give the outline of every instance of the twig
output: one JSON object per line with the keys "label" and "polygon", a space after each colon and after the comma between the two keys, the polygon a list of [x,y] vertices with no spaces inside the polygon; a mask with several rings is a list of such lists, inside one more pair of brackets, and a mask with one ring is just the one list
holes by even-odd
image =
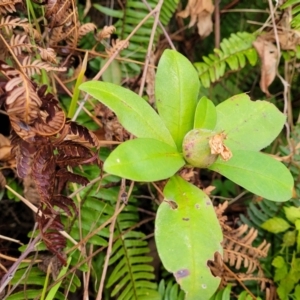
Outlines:
{"label": "twig", "polygon": [[216,0],[215,3],[215,8],[214,12],[215,20],[215,48],[219,49],[220,47],[220,0]]}
{"label": "twig", "polygon": [[[291,119],[291,115],[288,110],[289,105],[289,101],[288,101],[290,89],[289,88],[290,86],[288,82],[279,74],[278,69],[278,68],[280,61],[281,52],[280,45],[277,28],[275,19],[274,14],[274,9],[273,4],[271,0],[268,0],[271,16],[272,23],[276,42],[276,46],[278,51],[277,68],[277,75],[281,81],[283,85],[284,89],[283,95],[284,99],[284,108],[283,113],[287,115],[288,119],[287,122],[286,127],[291,127],[293,123]],[[287,136],[287,140],[289,141],[290,136]],[[277,7],[277,5],[276,4],[275,11]],[[290,132],[290,130],[287,131]]]}
{"label": "twig", "polygon": [[145,63],[142,77],[139,91],[139,95],[142,96],[146,80],[148,69],[150,59],[153,45],[155,35],[157,26],[159,19],[160,12],[162,4],[163,4],[163,0],[160,0],[157,5],[155,9],[156,11],[155,17],[151,33],[149,42],[148,47]]}
{"label": "twig", "polygon": [[[104,264],[102,273],[99,287],[97,295],[96,300],[101,300],[102,298],[102,294],[104,287],[104,283],[106,276],[110,257],[112,252],[112,248],[114,239],[114,231],[116,222],[118,215],[115,215],[115,216],[110,225],[109,229],[110,233],[107,251]],[[122,179],[121,186],[119,191],[118,198],[115,209],[115,213],[119,209],[121,201],[121,195],[125,192],[126,184],[125,179]]]}
{"label": "twig", "polygon": [[[117,56],[122,49],[122,47],[121,47],[115,51],[111,57],[109,58],[105,64],[93,79],[94,80],[99,80],[99,79],[103,74],[111,63]],[[123,42],[125,45],[128,41],[129,42],[130,39],[137,31],[151,16],[157,12],[157,9],[154,9],[145,17],[144,18],[134,29]],[[80,104],[72,119],[72,121],[75,121],[77,118],[82,108],[87,100],[89,96],[87,93],[86,95]]]}
{"label": "twig", "polygon": [[[171,48],[171,49],[176,50],[176,49],[172,41],[170,36],[167,32],[165,28],[161,22],[162,21],[158,20],[158,24],[162,30],[165,37],[169,44]],[[144,4],[145,4],[149,11],[153,10],[152,9],[149,4],[148,4],[146,0],[142,0]]]}
{"label": "twig", "polygon": [[[41,237],[41,233],[39,233],[33,240],[33,241],[28,244],[26,249],[9,269],[7,273],[5,274],[0,282],[0,294],[2,292],[12,279],[20,264],[29,254],[31,252],[35,250],[35,246],[38,241],[39,241]],[[43,232],[45,232],[51,224],[53,221],[53,219],[49,219],[48,223],[46,225],[43,229]]]}

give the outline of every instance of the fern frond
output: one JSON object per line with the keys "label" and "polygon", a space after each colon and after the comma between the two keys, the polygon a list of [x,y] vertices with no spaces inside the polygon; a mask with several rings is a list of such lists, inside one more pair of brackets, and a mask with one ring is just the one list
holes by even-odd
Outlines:
{"label": "fern frond", "polygon": [[57,64],[56,55],[56,53],[54,49],[50,48],[44,48],[38,47],[38,50],[40,55],[42,59],[42,60],[55,64]]}
{"label": "fern frond", "polygon": [[161,300],[170,300],[168,299],[177,300],[184,300],[185,298],[185,293],[180,289],[179,285],[171,280],[166,284],[164,279],[162,279],[159,284],[158,290],[161,296]]}
{"label": "fern frond", "polygon": [[16,12],[16,7],[15,7],[17,3],[22,3],[22,0],[0,0],[0,15],[6,15],[8,13],[12,13]]}
{"label": "fern frond", "polygon": [[44,70],[48,72],[51,71],[63,72],[67,70],[66,69],[65,67],[56,67],[52,66],[46,62],[43,62],[39,60],[35,60],[32,62],[31,63],[31,58],[30,56],[26,56],[23,61],[22,64],[22,70],[30,77],[36,74],[40,75],[41,74],[41,70]]}
{"label": "fern frond", "polygon": [[90,32],[94,32],[97,28],[97,26],[93,23],[86,23],[82,25],[81,25],[78,30],[78,40],[79,40]]}
{"label": "fern frond", "polygon": [[223,39],[220,45],[220,49],[215,49],[214,54],[210,54],[208,57],[204,56],[203,59],[204,62],[198,62],[194,64],[199,73],[199,77],[201,82],[204,87],[209,87],[211,83],[212,83],[220,79],[226,73],[227,65],[231,71],[236,71],[246,66],[246,58],[253,67],[257,62],[257,53],[253,47],[252,43],[255,39],[255,35],[244,32],[237,32],[236,34],[232,34],[229,39]]}
{"label": "fern frond", "polygon": [[[152,281],[155,277],[153,272],[154,268],[149,264],[152,260],[152,257],[148,256],[149,250],[147,242],[143,240],[145,236],[142,232],[134,231],[127,231],[130,227],[135,225],[138,221],[138,214],[135,200],[131,198],[129,203],[124,211],[117,217],[116,225],[115,236],[118,237],[113,246],[109,264],[112,268],[112,272],[109,277],[106,284],[106,288],[112,289],[111,293],[111,297],[117,296],[117,300],[133,299],[131,300],[146,299],[152,300],[156,299],[160,299],[156,284]],[[118,189],[112,188],[110,189],[110,198],[118,199]]]}
{"label": "fern frond", "polygon": [[17,56],[21,55],[22,51],[32,52],[31,51],[31,46],[30,44],[26,44],[25,42],[27,38],[27,35],[12,35],[12,36],[9,43],[12,50],[16,56]]}
{"label": "fern frond", "polygon": [[29,24],[27,19],[25,18],[22,19],[17,17],[15,18],[11,17],[13,16],[8,16],[6,17],[1,17],[0,20],[0,30],[4,30],[7,35],[13,34],[12,33],[13,29],[18,26],[24,28],[24,27],[28,27]]}

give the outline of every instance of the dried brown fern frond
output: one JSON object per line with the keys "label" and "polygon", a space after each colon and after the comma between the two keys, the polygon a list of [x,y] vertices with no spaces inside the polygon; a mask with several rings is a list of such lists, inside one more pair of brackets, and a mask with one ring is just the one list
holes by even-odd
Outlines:
{"label": "dried brown fern frond", "polygon": [[46,61],[50,63],[57,64],[56,53],[54,49],[50,48],[44,48],[38,47],[38,51],[42,59],[42,60]]}
{"label": "dried brown fern frond", "polygon": [[71,121],[67,121],[62,131],[60,132],[61,136],[58,140],[67,141],[73,141],[82,145],[86,147],[91,148],[95,147],[98,149],[100,148],[100,144],[98,139],[96,135],[85,127]]}
{"label": "dried brown fern frond", "polygon": [[37,119],[40,109],[39,109],[42,103],[36,92],[35,88],[31,81],[27,77],[21,73],[19,73],[19,76],[15,77],[8,81],[5,87],[6,95],[6,111],[10,119],[12,127],[19,136],[25,139],[28,139],[34,135],[31,131],[29,125],[33,123]]}
{"label": "dried brown fern frond", "polygon": [[93,23],[88,23],[81,25],[78,30],[78,41],[81,41],[79,40],[90,32],[94,32],[97,28],[97,26]]}
{"label": "dried brown fern frond", "polygon": [[22,71],[25,73],[30,77],[31,77],[36,74],[40,75],[42,70],[44,70],[48,72],[52,71],[61,72],[65,72],[67,68],[63,67],[59,67],[51,66],[49,63],[38,60],[35,60],[31,62],[32,58],[30,56],[26,56],[22,62]]}
{"label": "dried brown fern frond", "polygon": [[16,12],[16,4],[21,3],[22,3],[22,0],[0,0],[0,14],[2,15],[6,15],[8,13],[12,13]]}
{"label": "dried brown fern frond", "polygon": [[56,46],[60,43],[66,44],[74,48],[76,47],[78,42],[79,36],[79,31],[80,23],[78,17],[77,8],[72,8],[68,7],[67,9],[63,11],[63,14],[59,13],[60,15],[60,19],[56,16],[54,17],[55,21],[59,19],[59,23],[54,27],[51,26],[51,22],[49,26],[51,28],[50,33],[49,46],[52,47]]}
{"label": "dried brown fern frond", "polygon": [[95,35],[96,40],[100,42],[104,39],[106,39],[110,38],[111,34],[113,34],[116,30],[117,29],[113,26],[104,26],[104,28],[99,32]]}
{"label": "dried brown fern frond", "polygon": [[51,28],[58,27],[63,25],[65,21],[66,17],[65,16],[69,8],[71,7],[72,3],[70,0],[48,0],[46,1],[45,10],[45,18],[48,20],[50,29]]}
{"label": "dried brown fern frond", "polygon": [[[25,28],[27,29],[29,25],[28,20],[25,18],[22,19],[17,17],[15,18],[14,18],[11,16],[3,17],[5,16],[1,17],[0,18],[0,30],[4,33],[9,36],[10,35],[13,33],[13,29],[14,29],[17,27]],[[1,11],[0,13],[1,15]]]}
{"label": "dried brown fern frond", "polygon": [[[26,18],[17,18],[19,17],[14,18],[11,16],[3,17],[0,17],[0,33],[2,33],[6,38],[10,38],[10,36],[14,33],[13,30],[17,27],[23,30],[26,34],[26,35],[31,37],[38,41],[41,39],[41,35],[38,30],[37,30],[30,24]],[[22,35],[21,32],[18,32],[19,35]]]}
{"label": "dried brown fern frond", "polygon": [[21,55],[22,51],[31,52],[31,45],[26,43],[28,36],[26,35],[21,35],[17,34],[19,35],[12,35],[9,44],[11,49],[16,56],[17,56]]}
{"label": "dried brown fern frond", "polygon": [[[224,251],[223,260],[219,257],[215,257],[215,261],[211,262],[212,272],[221,277],[223,284],[232,281],[238,281],[240,282],[248,280],[253,280],[260,281],[263,287],[267,279],[264,276],[259,259],[267,257],[270,246],[265,240],[257,246],[253,246],[253,243],[257,237],[258,232],[255,228],[250,228],[245,224],[233,229],[227,221],[227,217],[223,214],[228,206],[227,202],[224,203],[219,205],[215,210],[222,229],[224,238],[222,243]],[[233,272],[230,268],[234,268]],[[236,272],[240,270],[240,274]]]}
{"label": "dried brown fern frond", "polygon": [[129,42],[125,40],[121,40],[117,39],[118,40],[112,40],[112,47],[105,50],[109,57],[113,55],[114,53],[118,51],[119,52],[124,49],[128,47],[129,46]]}

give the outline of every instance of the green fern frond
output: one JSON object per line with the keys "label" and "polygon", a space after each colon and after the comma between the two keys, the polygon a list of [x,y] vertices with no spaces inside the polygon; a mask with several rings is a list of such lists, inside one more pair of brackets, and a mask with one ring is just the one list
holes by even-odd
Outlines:
{"label": "green fern frond", "polygon": [[158,290],[161,296],[161,300],[184,300],[185,298],[185,293],[180,289],[179,285],[172,280],[169,280],[167,284],[166,284],[164,279],[162,279],[159,284]]}
{"label": "green fern frond", "polygon": [[[118,217],[116,223],[115,236],[119,238],[114,242],[110,259],[108,264],[112,267],[112,271],[106,283],[106,288],[111,290],[111,297],[117,297],[118,300],[134,300],[147,299],[151,300],[160,299],[159,293],[157,291],[157,284],[151,281],[155,279],[154,268],[149,264],[152,260],[152,257],[146,255],[150,252],[147,241],[142,240],[146,237],[144,233],[137,231],[130,231],[126,232],[129,228],[135,225],[139,222],[136,200],[131,198],[125,209]],[[118,190],[115,188],[115,199],[117,199],[118,194]]]}
{"label": "green fern frond", "polygon": [[198,62],[194,64],[199,73],[199,77],[201,82],[204,87],[209,87],[211,83],[212,83],[220,79],[225,73],[228,68],[232,71],[236,71],[245,67],[247,59],[253,67],[257,62],[257,53],[253,47],[252,43],[255,39],[255,35],[244,32],[240,32],[231,35],[228,39],[223,39],[220,45],[220,49],[215,49],[214,54],[210,54],[208,57],[204,56],[203,58],[203,62]]}
{"label": "green fern frond", "polygon": [[[42,288],[45,283],[45,273],[41,271],[38,267],[34,266],[30,268],[29,264],[21,264],[19,268],[14,275],[10,283],[14,285],[16,284],[20,285],[24,285],[21,291],[12,294],[4,299],[11,300],[15,300],[34,299],[42,294]],[[65,299],[65,296],[59,290],[56,294],[54,299],[61,300]],[[72,284],[70,290],[75,291],[77,287]],[[30,288],[24,288],[30,285]],[[80,283],[79,279],[76,275],[77,279]]]}

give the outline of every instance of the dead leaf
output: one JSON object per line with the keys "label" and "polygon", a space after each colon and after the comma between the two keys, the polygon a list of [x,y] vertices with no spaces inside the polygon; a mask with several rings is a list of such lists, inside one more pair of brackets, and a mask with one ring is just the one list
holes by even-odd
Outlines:
{"label": "dead leaf", "polygon": [[6,180],[2,172],[0,170],[0,189],[3,189],[4,188],[6,184]]}
{"label": "dead leaf", "polygon": [[189,0],[185,10],[182,11],[178,13],[178,16],[182,18],[186,18],[190,15],[190,20],[189,27],[190,27],[194,26],[197,22],[198,31],[199,35],[203,38],[207,36],[212,32],[213,28],[212,18],[212,14],[214,10],[214,6],[211,0]]}
{"label": "dead leaf", "polygon": [[0,161],[7,161],[11,159],[12,158],[11,151],[12,146],[11,148],[10,140],[6,137],[1,134],[0,135]]}
{"label": "dead leaf", "polygon": [[203,191],[206,195],[210,196],[212,191],[215,190],[216,187],[211,185],[203,189]]}
{"label": "dead leaf", "polygon": [[278,51],[275,45],[271,42],[267,41],[262,37],[258,37],[253,43],[253,45],[257,51],[259,56],[261,60],[261,74],[260,87],[263,92],[269,97],[270,97],[270,92],[269,94],[268,88],[275,78],[276,76],[277,67]]}
{"label": "dead leaf", "polygon": [[211,154],[219,154],[224,161],[228,161],[232,156],[232,152],[230,150],[223,142],[226,138],[226,134],[222,133],[214,135],[214,136],[210,138],[209,143],[211,150]]}

